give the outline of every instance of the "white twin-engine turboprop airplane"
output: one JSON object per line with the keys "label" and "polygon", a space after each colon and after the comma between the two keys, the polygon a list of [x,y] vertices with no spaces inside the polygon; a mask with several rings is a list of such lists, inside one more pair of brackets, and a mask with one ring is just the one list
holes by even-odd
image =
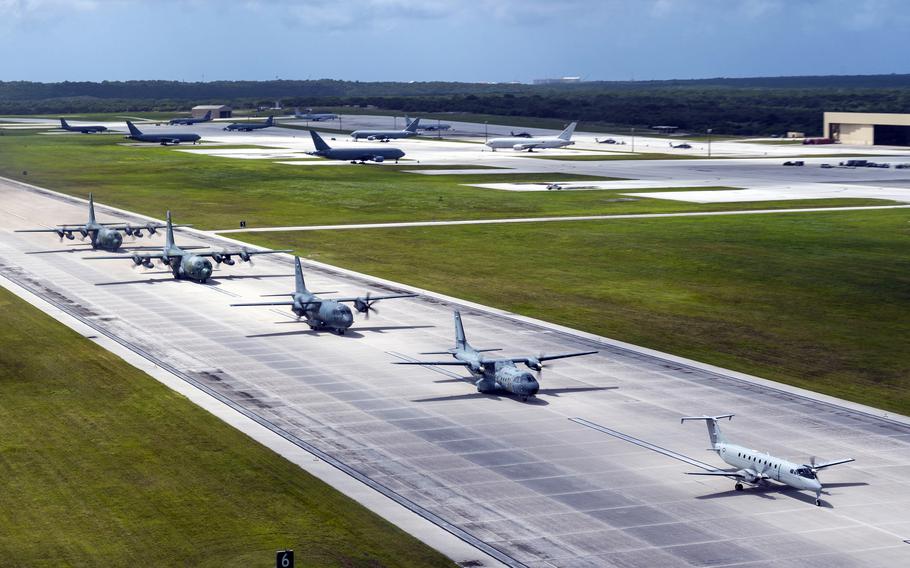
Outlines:
{"label": "white twin-engine turboprop airplane", "polygon": [[816,492],[815,504],[821,505],[820,497],[823,487],[816,475],[819,470],[836,465],[854,461],[852,457],[821,463],[815,463],[815,458],[811,457],[810,464],[798,464],[728,442],[722,434],[717,421],[724,418],[732,419],[733,414],[716,416],[684,417],[680,421],[695,420],[706,420],[708,432],[712,445],[711,450],[715,451],[724,462],[739,469],[735,471],[724,471],[718,470],[687,473],[692,475],[722,476],[736,480],[735,488],[738,492],[743,490],[743,482],[757,486],[773,480],[801,490],[810,490]]}
{"label": "white twin-engine turboprop airplane", "polygon": [[501,148],[511,148],[517,151],[522,151],[526,150],[531,152],[535,149],[542,148],[559,148],[574,144],[571,138],[578,122],[572,122],[566,129],[557,136],[535,137],[528,138],[522,137],[513,137],[493,138],[486,142],[486,145],[494,150]]}

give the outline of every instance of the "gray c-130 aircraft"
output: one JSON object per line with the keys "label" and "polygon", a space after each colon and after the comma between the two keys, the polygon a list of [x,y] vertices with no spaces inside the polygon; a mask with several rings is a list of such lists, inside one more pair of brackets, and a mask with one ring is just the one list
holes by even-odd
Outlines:
{"label": "gray c-130 aircraft", "polygon": [[156,233],[157,229],[166,227],[165,224],[154,222],[134,226],[129,223],[98,223],[96,220],[92,193],[89,193],[88,220],[83,224],[61,224],[54,228],[42,229],[30,229],[18,230],[14,232],[49,232],[56,233],[61,239],[66,238],[73,241],[77,232],[84,238],[90,236],[92,248],[105,250],[111,252],[116,252],[120,249],[123,239],[121,231],[129,236],[141,237],[143,229],[147,231],[150,236]]}
{"label": "gray c-130 aircraft", "polygon": [[379,300],[410,297],[416,297],[417,294],[412,293],[372,296],[368,293],[362,297],[340,298],[331,298],[323,299],[307,289],[303,276],[300,258],[295,256],[295,291],[289,293],[271,294],[267,296],[291,296],[291,301],[278,301],[230,304],[234,307],[265,306],[289,306],[299,319],[306,318],[306,322],[312,330],[328,329],[342,336],[353,323],[353,315],[349,307],[342,303],[351,302],[356,310],[368,319],[370,311],[377,311],[371,306]]}
{"label": "gray c-130 aircraft", "polygon": [[[476,349],[467,342],[459,310],[454,310],[455,338],[455,347],[445,351],[420,353],[424,355],[450,355],[456,360],[440,361],[399,361],[392,364],[431,366],[465,366],[476,379],[475,385],[479,393],[488,394],[498,392],[504,392],[516,395],[523,401],[535,396],[540,390],[539,380],[526,371],[519,369],[516,364],[522,363],[531,369],[540,372],[545,361],[595,354],[598,351],[588,351],[567,353],[552,355],[540,355],[536,357],[486,358],[482,353],[501,350],[499,348],[487,349]],[[587,389],[570,389],[574,390],[589,390]]]}
{"label": "gray c-130 aircraft", "polygon": [[130,255],[110,256],[84,257],[86,259],[131,259],[134,266],[153,267],[152,260],[160,260],[170,268],[175,279],[184,279],[204,283],[209,279],[213,271],[212,263],[207,259],[210,258],[219,264],[223,263],[234,266],[235,262],[232,257],[236,257],[242,262],[251,262],[252,256],[262,254],[272,254],[286,252],[291,250],[248,250],[244,248],[237,250],[215,250],[199,252],[189,252],[191,247],[181,248],[175,244],[171,216],[171,212],[167,210],[166,221],[166,241],[161,252],[155,253],[134,253]]}

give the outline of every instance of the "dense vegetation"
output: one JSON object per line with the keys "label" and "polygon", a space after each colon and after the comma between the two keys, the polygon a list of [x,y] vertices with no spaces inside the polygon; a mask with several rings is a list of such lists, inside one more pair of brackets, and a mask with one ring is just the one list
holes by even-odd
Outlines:
{"label": "dense vegetation", "polygon": [[655,81],[584,82],[573,84],[542,85],[435,82],[401,83],[382,82],[368,83],[329,80],[299,81],[229,81],[188,83],[172,81],[80,82],[47,83],[0,82],[0,114],[37,114],[75,112],[180,111],[197,104],[220,102],[240,108],[255,108],[279,100],[287,106],[336,107],[371,107],[412,113],[444,112],[481,113],[510,116],[569,119],[608,124],[635,126],[671,124],[693,132],[712,128],[718,133],[753,135],[779,133],[792,129],[820,135],[822,111],[910,112],[910,75],[881,75],[833,77],[789,77]]}

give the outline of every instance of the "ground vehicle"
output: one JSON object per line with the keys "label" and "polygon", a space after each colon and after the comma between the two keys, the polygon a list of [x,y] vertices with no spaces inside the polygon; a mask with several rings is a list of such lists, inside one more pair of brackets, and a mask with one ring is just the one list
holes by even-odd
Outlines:
{"label": "ground vehicle", "polygon": [[803,140],[803,145],[813,145],[834,144],[835,140],[828,138],[807,138]]}
{"label": "ground vehicle", "polygon": [[804,166],[804,161],[800,160],[796,160],[798,161],[787,161],[782,164],[782,165],[787,166]]}
{"label": "ground vehicle", "polygon": [[896,169],[910,169],[910,163],[901,163],[901,164],[894,165]]}
{"label": "ground vehicle", "polygon": [[840,166],[849,167],[863,167],[867,166],[868,162],[867,160],[856,159],[854,160],[849,160],[843,161],[839,163]]}
{"label": "ground vehicle", "polygon": [[834,167],[830,164],[826,163],[823,163],[819,166],[823,169],[830,169]]}

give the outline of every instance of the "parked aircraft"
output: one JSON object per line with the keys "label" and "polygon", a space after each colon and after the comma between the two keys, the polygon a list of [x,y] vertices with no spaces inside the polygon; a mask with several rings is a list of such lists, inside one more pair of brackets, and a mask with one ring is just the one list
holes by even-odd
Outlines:
{"label": "parked aircraft", "polygon": [[372,305],[380,300],[418,296],[412,293],[377,296],[371,296],[369,292],[364,296],[348,298],[321,298],[306,288],[299,257],[295,257],[295,291],[290,293],[272,294],[267,296],[291,296],[291,301],[247,303],[230,304],[234,307],[259,306],[291,306],[291,310],[300,318],[306,318],[306,323],[314,330],[328,329],[342,336],[353,323],[353,315],[349,307],[342,303],[351,302],[359,313],[363,313],[368,320],[371,311],[376,312]]}
{"label": "parked aircraft", "polygon": [[854,461],[854,458],[845,458],[816,464],[815,457],[810,458],[810,464],[798,464],[728,442],[721,432],[717,421],[724,418],[732,419],[733,413],[717,416],[682,417],[681,422],[692,420],[702,420],[706,421],[711,448],[726,463],[737,468],[733,471],[708,470],[701,472],[688,472],[687,475],[702,475],[727,477],[735,480],[735,490],[743,491],[743,482],[756,486],[764,484],[771,479],[797,489],[815,491],[815,505],[821,505],[820,497],[823,487],[817,476],[818,471],[825,468]]}
{"label": "parked aircraft", "polygon": [[510,135],[511,137],[520,138],[532,138],[533,136],[529,133],[525,131],[517,133],[513,132],[515,131],[510,131]]}
{"label": "parked aircraft", "polygon": [[[428,126],[422,126],[418,124],[418,130],[431,131],[445,131],[451,129],[451,125],[446,123],[442,123],[437,121],[436,123],[430,122],[426,123]],[[406,117],[407,122],[408,126],[413,121]]]}
{"label": "parked aircraft", "polygon": [[557,136],[537,137],[526,138],[520,137],[516,137],[494,138],[487,141],[486,145],[494,150],[502,148],[511,148],[517,151],[527,150],[531,153],[534,149],[541,148],[559,148],[573,144],[575,143],[570,140],[578,122],[572,122],[564,131]]}
{"label": "parked aircraft", "polygon": [[669,144],[671,148],[680,149],[691,149],[692,147],[691,145],[685,142],[675,145],[671,142]]}
{"label": "parked aircraft", "polygon": [[170,268],[175,279],[184,279],[204,283],[209,279],[213,270],[212,264],[207,258],[213,259],[218,264],[224,263],[230,265],[236,264],[232,257],[236,257],[242,262],[251,262],[254,255],[290,252],[289,250],[248,250],[244,248],[237,250],[215,250],[199,252],[188,252],[190,247],[184,248],[177,246],[174,239],[173,228],[170,210],[166,213],[166,241],[161,253],[134,253],[130,255],[85,257],[87,259],[131,259],[134,266],[153,267],[152,260],[159,260]]}
{"label": "parked aircraft", "polygon": [[104,132],[108,130],[106,126],[96,125],[70,126],[64,118],[60,118],[61,129],[73,132],[80,132],[86,134]]}
{"label": "parked aircraft", "polygon": [[405,154],[402,150],[392,147],[367,147],[345,148],[332,148],[314,131],[310,131],[311,136],[316,150],[312,152],[307,152],[308,154],[335,160],[348,160],[352,163],[362,163],[369,161],[380,163],[388,159],[395,160],[396,164]]}
{"label": "parked aircraft", "polygon": [[17,230],[14,232],[49,232],[56,233],[61,240],[65,237],[70,240],[74,239],[76,233],[81,234],[82,238],[90,237],[92,248],[115,252],[119,250],[123,239],[121,232],[129,236],[141,237],[143,229],[147,231],[149,235],[155,234],[157,229],[167,227],[163,224],[151,222],[144,225],[138,225],[134,226],[128,223],[98,223],[96,220],[92,193],[89,194],[88,217],[87,223],[81,224],[62,224],[54,228]]}
{"label": "parked aircraft", "polygon": [[231,123],[222,130],[231,131],[244,131],[249,132],[249,131],[267,128],[273,126],[273,116],[269,116],[264,122],[253,122]]}
{"label": "parked aircraft", "polygon": [[598,351],[588,351],[549,355],[540,355],[536,357],[486,358],[482,353],[501,350],[499,348],[487,349],[476,349],[467,342],[459,310],[453,311],[455,327],[455,347],[446,351],[420,353],[424,355],[451,355],[455,360],[441,361],[400,361],[393,364],[431,366],[465,366],[476,379],[475,385],[479,393],[489,394],[499,391],[516,395],[523,401],[535,396],[540,389],[539,380],[527,372],[519,369],[515,363],[522,363],[529,368],[541,372],[544,361],[594,354]]}
{"label": "parked aircraft", "polygon": [[412,137],[417,135],[420,121],[420,118],[416,118],[408,124],[404,130],[356,130],[350,134],[356,140],[363,138],[370,140],[385,140]]}
{"label": "parked aircraft", "polygon": [[212,112],[210,109],[203,117],[199,118],[188,117],[182,118],[176,118],[172,119],[167,123],[170,125],[192,125],[198,123],[212,121]]}
{"label": "parked aircraft", "polygon": [[301,113],[299,109],[295,109],[294,118],[309,121],[313,121],[317,122],[322,121],[336,120],[339,115],[332,113],[313,113],[311,109],[308,108],[305,113]]}
{"label": "parked aircraft", "polygon": [[194,144],[202,138],[198,134],[192,133],[161,133],[155,134],[142,132],[130,121],[125,121],[131,134],[125,137],[125,138],[143,142],[158,143],[162,145],[174,144],[175,145],[184,142],[191,142]]}

